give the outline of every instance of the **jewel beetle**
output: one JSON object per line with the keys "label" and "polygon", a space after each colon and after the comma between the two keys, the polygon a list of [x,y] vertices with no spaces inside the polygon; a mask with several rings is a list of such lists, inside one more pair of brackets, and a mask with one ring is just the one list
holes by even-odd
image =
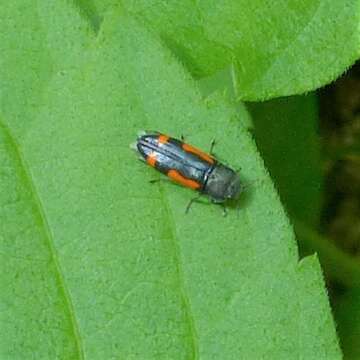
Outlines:
{"label": "jewel beetle", "polygon": [[186,187],[190,188],[199,192],[199,196],[191,200],[186,209],[187,213],[192,203],[198,199],[201,195],[207,195],[213,202],[223,204],[230,200],[237,200],[243,189],[238,173],[229,167],[218,161],[212,154],[213,142],[211,148],[210,155],[197,148],[182,141],[155,131],[150,131],[139,134],[136,142],[133,147],[140,154],[140,158],[148,164],[167,176],[172,180]]}

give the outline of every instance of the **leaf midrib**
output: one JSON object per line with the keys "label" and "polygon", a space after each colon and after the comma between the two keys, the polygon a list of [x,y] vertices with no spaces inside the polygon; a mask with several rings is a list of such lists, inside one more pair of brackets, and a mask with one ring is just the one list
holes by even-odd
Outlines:
{"label": "leaf midrib", "polygon": [[160,195],[164,210],[167,218],[167,222],[169,226],[171,243],[173,250],[177,276],[178,274],[178,281],[180,294],[183,305],[184,306],[185,314],[188,324],[190,336],[192,351],[192,359],[199,359],[198,338],[192,309],[191,305],[190,300],[186,291],[183,268],[178,240],[176,234],[175,223],[163,186],[160,180],[159,185]]}
{"label": "leaf midrib", "polygon": [[63,294],[72,327],[79,359],[84,360],[85,359],[82,339],[81,339],[78,322],[76,318],[73,303],[63,275],[58,256],[54,243],[54,239],[45,213],[44,208],[35,185],[33,177],[23,154],[20,146],[13,135],[9,127],[2,121],[0,121],[0,128],[4,131],[5,137],[9,138],[10,146],[14,151],[15,158],[17,158],[22,169],[25,182],[30,190],[30,195],[35,205],[35,211],[37,216],[40,220],[41,229],[46,240],[46,244],[49,250],[55,268],[55,272],[60,290]]}

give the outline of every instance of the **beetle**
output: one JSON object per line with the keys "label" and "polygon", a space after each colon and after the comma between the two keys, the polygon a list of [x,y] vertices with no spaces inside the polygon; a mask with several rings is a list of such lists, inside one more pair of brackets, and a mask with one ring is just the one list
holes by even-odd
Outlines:
{"label": "beetle", "polygon": [[186,213],[190,208],[191,204],[201,196],[206,195],[210,198],[212,202],[222,204],[224,208],[224,215],[226,215],[226,209],[224,204],[230,200],[237,200],[243,189],[238,173],[231,168],[221,163],[212,155],[213,141],[211,145],[210,155],[197,148],[188,144],[183,141],[155,131],[147,131],[139,134],[136,142],[133,147],[140,155],[140,159],[144,161],[149,165],[167,176],[172,180],[184,186],[199,192],[199,196],[191,199],[186,209]]}

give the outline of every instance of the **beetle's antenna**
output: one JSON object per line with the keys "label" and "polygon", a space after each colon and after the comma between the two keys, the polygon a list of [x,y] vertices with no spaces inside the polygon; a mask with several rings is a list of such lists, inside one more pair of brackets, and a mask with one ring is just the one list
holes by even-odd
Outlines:
{"label": "beetle's antenna", "polygon": [[251,181],[246,183],[242,185],[242,191],[246,191],[247,189],[252,188],[257,181],[258,180],[253,180]]}

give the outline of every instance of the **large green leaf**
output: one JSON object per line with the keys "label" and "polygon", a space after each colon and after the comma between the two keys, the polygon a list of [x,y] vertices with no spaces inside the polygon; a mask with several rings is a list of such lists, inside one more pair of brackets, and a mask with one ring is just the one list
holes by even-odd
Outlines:
{"label": "large green leaf", "polygon": [[[232,63],[239,97],[248,100],[261,100],[274,97],[301,93],[315,89],[333,80],[348,68],[360,55],[360,0],[279,0],[275,1],[253,0],[231,0],[221,1],[205,0],[197,1],[189,0],[183,1],[138,0],[123,2],[128,12],[135,15],[145,24],[160,35],[165,42],[179,57],[195,75],[201,77],[210,75]],[[94,0],[98,13],[102,13],[120,2],[116,0],[99,1]]]}
{"label": "large green leaf", "polygon": [[[0,182],[1,296],[1,359],[112,359],[180,359],[197,358],[208,359],[297,358],[338,359],[340,354],[317,258],[307,258],[299,264],[294,236],[267,173],[244,124],[248,115],[242,106],[239,116],[225,97],[216,95],[204,100],[193,81],[164,47],[132,19],[107,13],[98,34],[93,22],[84,20],[65,2],[38,2],[37,13],[24,1],[7,5],[7,26],[22,27],[25,32],[1,32],[1,58],[5,68],[1,73]],[[241,166],[244,183],[253,183],[242,196],[240,213],[231,208],[225,219],[216,205],[196,204],[186,216],[183,211],[192,193],[171,183],[151,184],[147,181],[159,176],[154,170],[139,162],[128,146],[134,139],[138,130],[150,128],[179,136],[183,134],[195,145],[206,148],[213,137],[219,142],[215,152],[236,168]],[[24,39],[24,34],[31,30],[31,37]],[[27,55],[27,63],[18,55]]]}

